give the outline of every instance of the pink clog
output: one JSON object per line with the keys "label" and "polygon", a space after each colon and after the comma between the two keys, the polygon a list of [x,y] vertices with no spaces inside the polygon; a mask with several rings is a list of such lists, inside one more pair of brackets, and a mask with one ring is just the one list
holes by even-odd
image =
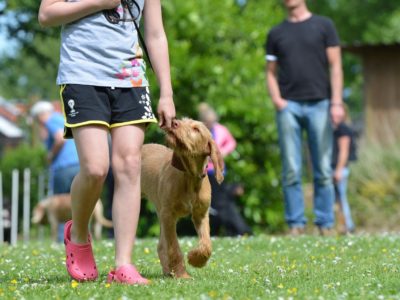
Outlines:
{"label": "pink clog", "polygon": [[72,243],[71,238],[71,234],[72,220],[65,223],[64,232],[64,241],[66,252],[66,264],[67,270],[70,276],[74,279],[78,281],[91,281],[97,279],[98,275],[97,267],[95,262],[91,245],[91,239],[89,234],[88,239],[88,244],[76,244]]}
{"label": "pink clog", "polygon": [[144,285],[149,284],[149,280],[141,276],[134,266],[130,264],[127,264],[122,266],[115,270],[110,271],[107,278],[107,282],[110,283],[114,282],[133,285]]}

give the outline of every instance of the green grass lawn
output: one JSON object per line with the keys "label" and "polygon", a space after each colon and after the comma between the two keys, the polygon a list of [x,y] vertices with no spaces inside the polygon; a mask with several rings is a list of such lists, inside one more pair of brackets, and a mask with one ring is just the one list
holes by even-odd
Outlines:
{"label": "green grass lawn", "polygon": [[[374,299],[400,299],[400,236],[360,236],[341,238],[324,238],[308,236],[298,238],[259,236],[246,238],[219,238],[213,240],[213,254],[208,265],[202,269],[187,268],[189,272],[194,278],[190,280],[176,280],[162,276],[156,250],[157,240],[153,239],[138,240],[134,255],[136,264],[141,273],[152,280],[152,284],[148,286],[127,286],[114,284],[110,285],[106,284],[106,276],[113,263],[113,241],[106,240],[94,244],[96,258],[100,274],[98,281],[90,283],[78,283],[71,281],[65,270],[63,245],[53,245],[49,242],[34,242],[16,247],[5,246],[0,248],[0,299],[188,299]],[[180,242],[185,253],[196,243],[195,239],[183,238]]]}

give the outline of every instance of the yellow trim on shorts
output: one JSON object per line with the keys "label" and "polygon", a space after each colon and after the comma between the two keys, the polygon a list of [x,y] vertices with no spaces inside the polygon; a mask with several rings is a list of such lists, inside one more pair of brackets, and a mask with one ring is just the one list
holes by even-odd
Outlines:
{"label": "yellow trim on shorts", "polygon": [[125,122],[119,123],[115,123],[110,126],[110,128],[121,127],[121,126],[137,124],[144,123],[157,123],[157,119],[153,118],[155,119],[143,119],[132,121]]}
{"label": "yellow trim on shorts", "polygon": [[107,122],[103,121],[98,121],[92,120],[94,121],[87,121],[79,123],[74,124],[70,124],[66,122],[65,121],[65,126],[69,128],[82,127],[80,126],[91,125],[103,125],[109,128],[110,128],[110,126]]}

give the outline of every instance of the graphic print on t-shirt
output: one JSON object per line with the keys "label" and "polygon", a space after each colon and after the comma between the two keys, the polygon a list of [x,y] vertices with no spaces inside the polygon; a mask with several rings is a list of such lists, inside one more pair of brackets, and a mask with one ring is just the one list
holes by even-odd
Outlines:
{"label": "graphic print on t-shirt", "polygon": [[134,47],[134,53],[136,53],[136,57],[121,62],[120,67],[119,65],[120,72],[115,74],[118,79],[123,80],[128,79],[131,83],[133,87],[139,87],[143,85],[143,82],[147,80],[145,76],[145,72],[146,68],[145,63],[143,59],[143,52],[139,44],[140,43],[136,43]]}

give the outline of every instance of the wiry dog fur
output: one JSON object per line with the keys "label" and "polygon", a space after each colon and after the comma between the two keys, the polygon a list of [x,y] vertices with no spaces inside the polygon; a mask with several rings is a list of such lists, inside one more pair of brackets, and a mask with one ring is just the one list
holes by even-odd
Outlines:
{"label": "wiry dog fur", "polygon": [[[63,223],[71,219],[71,199],[70,194],[58,194],[49,197],[40,202],[34,207],[33,212],[32,218],[31,220],[33,224],[42,224],[46,223],[46,216],[51,228],[51,236],[53,241],[57,241],[58,224]],[[101,238],[102,227],[112,228],[113,226],[112,221],[106,219],[103,214],[103,206],[100,198],[97,202],[93,212],[93,216],[94,222],[93,226],[94,236],[97,240]]]}
{"label": "wiry dog fur", "polygon": [[210,131],[200,122],[189,119],[174,120],[172,129],[167,132],[167,143],[172,150],[164,146],[156,144],[147,144],[143,146],[142,155],[141,188],[144,195],[155,204],[161,229],[158,247],[158,253],[164,274],[173,276],[177,278],[190,278],[189,274],[186,272],[183,255],[180,249],[177,237],[176,226],[178,219],[190,214],[199,238],[198,246],[188,253],[188,263],[195,267],[203,267],[211,255],[212,248],[211,244],[208,212],[211,201],[211,187],[205,170],[209,155],[215,167],[215,175],[218,182],[223,182],[223,159],[212,138]]}

